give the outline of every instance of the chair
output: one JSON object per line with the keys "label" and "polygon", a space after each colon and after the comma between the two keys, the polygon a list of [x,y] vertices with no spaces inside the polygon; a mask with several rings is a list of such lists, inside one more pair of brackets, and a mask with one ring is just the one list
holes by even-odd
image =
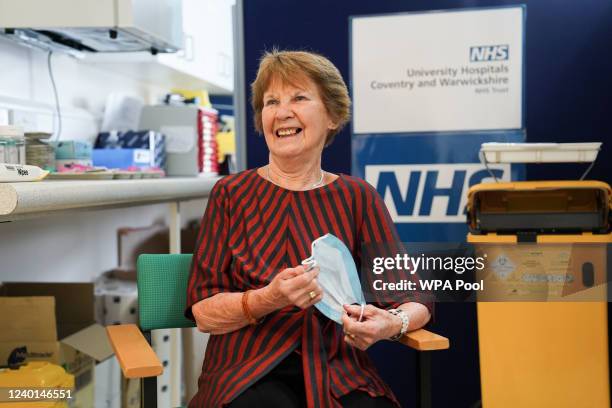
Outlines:
{"label": "chair", "polygon": [[[139,312],[139,327],[133,324],[107,326],[107,333],[124,375],[127,378],[142,378],[141,405],[148,408],[157,407],[156,376],[162,375],[163,367],[150,345],[150,331],[155,329],[188,328],[195,326],[193,322],[183,316],[192,256],[191,254],[165,254],[161,255],[141,255],[137,262],[137,277]],[[419,406],[423,408],[431,407],[430,351],[449,348],[449,339],[423,329],[420,329],[406,334],[400,342],[419,351],[417,368]]]}

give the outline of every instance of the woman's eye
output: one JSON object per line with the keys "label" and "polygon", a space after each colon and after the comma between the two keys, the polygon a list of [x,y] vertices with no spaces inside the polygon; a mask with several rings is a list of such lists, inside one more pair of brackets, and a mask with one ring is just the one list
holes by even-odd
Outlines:
{"label": "woman's eye", "polygon": [[301,95],[297,95],[295,98],[296,101],[308,100],[307,99],[305,96]]}
{"label": "woman's eye", "polygon": [[265,101],[265,106],[273,105],[276,104],[277,101],[273,99],[272,99]]}

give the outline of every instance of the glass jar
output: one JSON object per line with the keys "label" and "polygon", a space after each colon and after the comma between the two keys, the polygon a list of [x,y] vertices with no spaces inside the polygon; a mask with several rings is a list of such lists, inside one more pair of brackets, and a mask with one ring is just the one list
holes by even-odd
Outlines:
{"label": "glass jar", "polygon": [[19,157],[18,156],[18,150],[15,139],[12,138],[12,137],[8,137],[10,138],[7,138],[7,145],[5,153],[6,163],[13,164],[18,164]]}
{"label": "glass jar", "polygon": [[18,126],[0,126],[0,145],[2,146],[3,154],[0,158],[0,161],[9,164],[25,164],[25,142],[23,129]]}

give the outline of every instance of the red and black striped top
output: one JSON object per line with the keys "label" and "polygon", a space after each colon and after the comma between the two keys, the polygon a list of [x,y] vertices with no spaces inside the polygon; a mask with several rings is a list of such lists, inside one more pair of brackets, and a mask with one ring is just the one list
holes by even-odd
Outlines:
{"label": "red and black striped top", "polygon": [[[398,241],[397,234],[383,201],[374,188],[361,179],[345,175],[322,187],[305,191],[293,191],[281,188],[261,177],[255,169],[222,178],[213,188],[201,225],[189,283],[186,315],[192,319],[191,306],[201,300],[221,292],[240,292],[265,286],[284,268],[297,266],[304,259],[310,256],[311,242],[326,233],[332,233],[348,245],[358,265],[362,243]],[[397,404],[397,400],[387,385],[382,381],[367,354],[344,343],[341,326],[325,317],[314,307],[304,310],[290,306],[266,316],[264,323],[221,335],[211,335],[207,347],[198,392],[189,407],[218,407],[228,403],[272,369],[290,353],[296,351],[302,356],[308,407],[336,407],[338,398],[355,390],[361,390],[373,396],[386,396]]]}

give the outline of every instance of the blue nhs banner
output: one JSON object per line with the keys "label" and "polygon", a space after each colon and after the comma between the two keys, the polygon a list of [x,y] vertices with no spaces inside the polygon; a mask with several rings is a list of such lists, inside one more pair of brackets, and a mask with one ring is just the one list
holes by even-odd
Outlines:
{"label": "blue nhs banner", "polygon": [[352,174],[364,179],[375,188],[383,198],[402,240],[408,242],[462,242],[466,239],[467,230],[465,210],[469,187],[479,183],[496,182],[491,174],[500,181],[520,180],[524,178],[524,165],[489,164],[489,171],[479,160],[480,145],[485,142],[523,142],[526,136],[522,130],[513,131],[461,132],[431,134],[381,134],[353,135],[352,142],[353,151]]}
{"label": "blue nhs banner", "polygon": [[[465,209],[467,201],[467,194],[469,187],[482,182],[493,182],[491,175],[481,164],[467,163],[449,163],[445,164],[409,165],[400,164],[396,165],[365,165],[365,179],[374,187],[383,198],[394,222],[399,223],[466,223]],[[498,180],[510,181],[510,165],[495,165],[488,168]]]}

